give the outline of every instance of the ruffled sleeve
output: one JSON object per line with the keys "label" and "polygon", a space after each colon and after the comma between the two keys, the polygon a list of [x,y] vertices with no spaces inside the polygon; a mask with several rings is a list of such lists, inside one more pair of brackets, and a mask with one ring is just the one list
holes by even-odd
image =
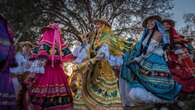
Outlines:
{"label": "ruffled sleeve", "polygon": [[73,60],[75,57],[74,56],[69,49],[70,48],[64,47],[62,50],[63,54],[62,59],[63,62],[67,62]]}
{"label": "ruffled sleeve", "polygon": [[10,68],[10,72],[16,74],[20,74],[26,72],[27,70],[26,66],[25,66],[28,62],[28,60],[24,58],[24,57],[21,53],[17,53],[15,57],[17,63],[17,67]]}
{"label": "ruffled sleeve", "polygon": [[[48,44],[44,44],[39,47],[37,47],[33,49],[33,53],[32,58],[35,59],[44,58],[48,60],[52,60],[51,50],[51,46]],[[70,60],[74,59],[74,57],[70,50],[66,47],[63,47],[61,52],[60,50],[59,52],[58,48],[55,48],[54,60],[57,61],[57,60],[61,60],[63,62],[72,61]]]}
{"label": "ruffled sleeve", "polygon": [[45,73],[44,65],[39,65],[44,61],[40,60],[35,60],[31,62],[31,66],[28,71],[32,73],[36,73],[41,74]]}
{"label": "ruffled sleeve", "polygon": [[115,56],[111,54],[110,54],[109,50],[109,46],[107,44],[103,44],[98,51],[97,54],[103,54],[106,60],[108,60],[109,63],[113,66],[119,66],[123,64],[123,61],[122,56]]}
{"label": "ruffled sleeve", "polygon": [[87,53],[89,46],[88,45],[83,47],[81,46],[75,49],[73,53],[75,54],[73,55],[77,58],[74,60],[74,62],[79,64],[83,62],[83,60],[87,57]]}

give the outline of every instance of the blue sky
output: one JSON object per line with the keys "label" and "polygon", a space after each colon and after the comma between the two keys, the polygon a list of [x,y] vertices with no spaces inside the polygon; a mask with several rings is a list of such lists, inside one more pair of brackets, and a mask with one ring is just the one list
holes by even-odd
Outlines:
{"label": "blue sky", "polygon": [[174,7],[172,11],[174,15],[170,18],[173,18],[176,22],[176,27],[179,28],[183,26],[184,24],[183,18],[183,14],[188,13],[195,13],[195,0],[174,0]]}

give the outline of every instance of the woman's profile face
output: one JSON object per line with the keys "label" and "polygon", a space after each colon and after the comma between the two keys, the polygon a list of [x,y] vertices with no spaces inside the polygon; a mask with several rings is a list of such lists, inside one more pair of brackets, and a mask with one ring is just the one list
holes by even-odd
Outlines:
{"label": "woman's profile face", "polygon": [[26,45],[25,44],[22,48],[23,53],[27,54],[31,53],[31,47]]}
{"label": "woman's profile face", "polygon": [[95,26],[96,30],[99,30],[101,28],[102,24],[98,22],[94,24],[96,25]]}
{"label": "woman's profile face", "polygon": [[163,24],[166,30],[170,30],[171,26],[169,23],[165,22]]}
{"label": "woman's profile face", "polygon": [[83,38],[83,42],[86,43],[88,42],[88,38],[87,35],[84,35]]}
{"label": "woman's profile face", "polygon": [[154,29],[155,25],[155,20],[151,19],[152,20],[148,20],[147,23],[147,27],[149,30]]}

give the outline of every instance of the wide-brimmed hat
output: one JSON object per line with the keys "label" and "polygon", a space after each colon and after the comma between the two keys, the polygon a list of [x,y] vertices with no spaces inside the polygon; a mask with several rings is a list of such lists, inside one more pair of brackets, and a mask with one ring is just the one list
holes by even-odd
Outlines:
{"label": "wide-brimmed hat", "polygon": [[173,27],[175,26],[175,21],[174,21],[170,19],[165,19],[161,22],[163,23],[167,22],[168,23]]}
{"label": "wide-brimmed hat", "polygon": [[100,19],[96,19],[98,20],[94,20],[94,23],[100,23],[104,24],[109,27],[111,27],[111,26],[107,21]]}
{"label": "wide-brimmed hat", "polygon": [[161,21],[161,17],[157,15],[153,15],[155,16],[150,16],[148,17],[144,20],[142,25],[144,26],[142,27],[146,27],[147,25],[148,20],[154,20]]}
{"label": "wide-brimmed hat", "polygon": [[57,23],[52,23],[48,25],[43,27],[41,30],[42,33],[48,30],[54,30],[58,28],[59,28],[59,24]]}
{"label": "wide-brimmed hat", "polygon": [[24,41],[19,43],[20,47],[27,46],[31,47],[32,49],[33,45],[30,41]]}
{"label": "wide-brimmed hat", "polygon": [[41,31],[43,33],[48,30],[54,30],[52,27],[46,26],[42,28]]}

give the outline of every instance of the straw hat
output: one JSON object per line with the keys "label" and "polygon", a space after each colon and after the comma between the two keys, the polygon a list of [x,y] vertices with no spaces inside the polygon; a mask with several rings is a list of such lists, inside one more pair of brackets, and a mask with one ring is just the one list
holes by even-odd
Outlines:
{"label": "straw hat", "polygon": [[165,19],[161,22],[164,23],[166,23],[164,22],[169,23],[173,28],[175,25],[175,21],[174,21],[170,19]]}
{"label": "straw hat", "polygon": [[144,20],[142,25],[144,26],[142,27],[146,27],[147,26],[147,22],[150,20],[154,20],[161,21],[161,17],[157,15],[153,15],[155,16],[150,16],[148,17]]}
{"label": "straw hat", "polygon": [[30,41],[24,41],[19,43],[20,47],[27,46],[31,47],[32,49],[33,45]]}
{"label": "straw hat", "polygon": [[104,24],[109,27],[111,28],[111,26],[107,21],[100,19],[96,19],[98,20],[94,20],[94,23],[100,23]]}

